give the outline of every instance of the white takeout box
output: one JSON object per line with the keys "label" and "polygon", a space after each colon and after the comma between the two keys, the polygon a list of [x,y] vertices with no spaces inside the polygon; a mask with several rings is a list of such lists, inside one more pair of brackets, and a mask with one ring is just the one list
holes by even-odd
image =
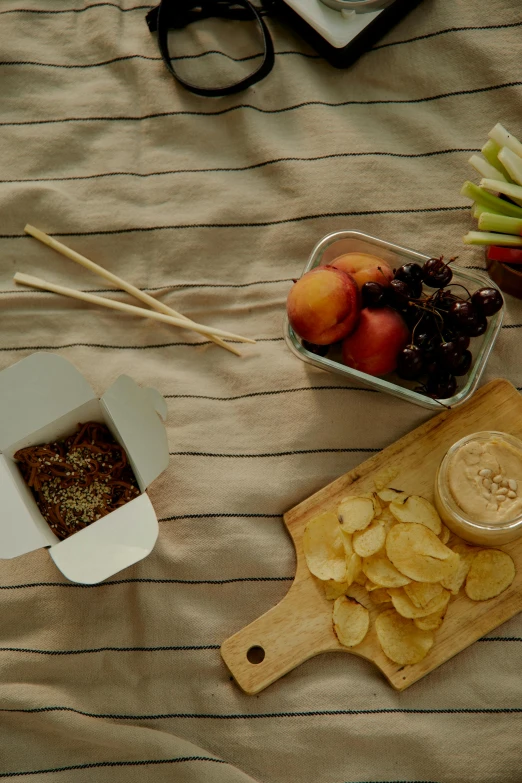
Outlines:
{"label": "white takeout box", "polygon": [[[156,389],[139,387],[129,376],[121,375],[99,400],[82,374],[68,360],[54,354],[39,351],[0,372],[0,559],[10,559],[45,546],[61,572],[71,581],[86,584],[98,583],[144,558],[152,551],[158,535],[158,520],[145,489],[167,468],[169,458],[167,436],[163,422],[167,414],[166,401]],[[78,425],[88,421],[105,423],[115,438],[125,449],[141,492],[140,496],[62,541],[56,537],[40,512],[33,496],[13,458],[19,448],[51,442],[74,433]]]}

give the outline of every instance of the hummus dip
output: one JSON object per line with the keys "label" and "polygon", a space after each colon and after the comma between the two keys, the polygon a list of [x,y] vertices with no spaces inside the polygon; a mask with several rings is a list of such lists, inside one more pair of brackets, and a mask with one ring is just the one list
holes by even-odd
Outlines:
{"label": "hummus dip", "polygon": [[481,440],[474,440],[464,444],[451,456],[446,473],[449,492],[454,502],[471,521],[484,522],[492,525],[504,523],[515,519],[522,514],[522,452],[515,447],[499,434],[494,434]]}

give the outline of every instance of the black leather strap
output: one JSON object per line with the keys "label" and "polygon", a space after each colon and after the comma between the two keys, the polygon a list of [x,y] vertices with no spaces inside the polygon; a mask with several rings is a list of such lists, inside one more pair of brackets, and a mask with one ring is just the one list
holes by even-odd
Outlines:
{"label": "black leather strap", "polygon": [[[242,91],[264,78],[272,70],[274,63],[274,51],[271,37],[264,21],[255,7],[247,0],[161,0],[160,4],[149,12],[146,17],[147,24],[151,32],[157,31],[159,48],[163,60],[169,71],[180,84],[188,90],[196,94],[207,97],[213,97],[229,95]],[[239,20],[256,20],[263,39],[264,56],[260,66],[252,73],[240,81],[218,88],[209,88],[201,87],[180,77],[172,65],[172,57],[168,45],[168,29],[180,29],[195,21],[212,17],[218,17]]]}

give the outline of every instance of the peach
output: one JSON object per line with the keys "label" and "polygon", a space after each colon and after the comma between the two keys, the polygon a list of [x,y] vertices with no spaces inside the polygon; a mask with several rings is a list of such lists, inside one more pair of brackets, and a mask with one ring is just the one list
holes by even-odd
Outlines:
{"label": "peach", "polygon": [[353,333],[344,340],[342,347],[343,361],[347,366],[372,375],[384,375],[396,369],[398,353],[407,345],[410,338],[410,332],[405,322],[398,312],[388,307],[382,308],[364,308],[361,312],[358,327]]}
{"label": "peach", "polygon": [[331,265],[353,276],[360,290],[365,282],[377,282],[387,287],[394,276],[394,272],[388,263],[382,259],[376,256],[364,253],[351,252],[338,257],[331,262]]}
{"label": "peach", "polygon": [[319,345],[326,345],[342,340],[355,328],[360,310],[360,295],[356,284],[352,277],[344,272],[329,266],[320,266],[306,273],[294,284],[289,293],[287,301],[287,312],[290,323],[295,332],[304,340]]}

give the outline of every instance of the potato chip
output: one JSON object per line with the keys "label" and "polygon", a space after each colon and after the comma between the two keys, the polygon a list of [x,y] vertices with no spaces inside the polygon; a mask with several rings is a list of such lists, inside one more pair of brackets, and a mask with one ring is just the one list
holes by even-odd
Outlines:
{"label": "potato chip", "polygon": [[372,501],[374,508],[374,516],[380,514],[383,509],[383,507],[376,492],[372,492],[370,493],[366,493],[361,497],[366,497]]}
{"label": "potato chip", "polygon": [[444,578],[457,569],[459,562],[459,556],[441,542],[434,532],[424,525],[415,523],[397,523],[388,533],[386,541],[386,552],[389,559],[400,572],[412,580],[420,582],[437,582]]}
{"label": "potato chip", "polygon": [[374,485],[377,491],[380,491],[388,487],[394,480],[397,476],[399,472],[397,468],[388,467],[380,472],[374,479]]}
{"label": "potato chip", "polygon": [[450,591],[444,590],[435,596],[423,607],[416,607],[405,592],[403,587],[399,589],[390,589],[389,592],[394,607],[400,615],[409,619],[420,618],[441,610],[446,607],[450,599]]}
{"label": "potato chip", "polygon": [[400,572],[396,568],[383,551],[375,554],[368,558],[364,558],[362,564],[362,568],[367,577],[378,587],[400,587],[408,583],[410,579]]}
{"label": "potato chip", "polygon": [[416,495],[412,495],[403,500],[399,497],[390,504],[389,509],[399,522],[423,524],[431,530],[437,535],[440,534],[442,526],[441,520],[434,506],[424,498]]}
{"label": "potato chip", "polygon": [[466,581],[465,590],[468,597],[475,601],[487,600],[500,594],[510,586],[515,576],[515,565],[510,555],[503,551],[494,549],[485,549],[478,552],[473,558]]}
{"label": "potato chip", "polygon": [[375,520],[364,531],[358,531],[353,534],[353,547],[356,553],[363,557],[368,557],[376,553],[384,547],[386,538],[386,529],[383,523]]}
{"label": "potato chip", "polygon": [[350,586],[347,582],[338,582],[331,580],[329,580],[323,583],[324,587],[325,596],[327,600],[333,601],[340,596],[345,595]]}
{"label": "potato chip", "polygon": [[375,604],[391,603],[391,596],[386,588],[377,588],[369,593],[371,601]]}
{"label": "potato chip", "polygon": [[348,533],[341,528],[343,542],[345,550],[346,557],[348,558],[354,553],[353,544],[353,537],[351,533]]}
{"label": "potato chip", "polygon": [[375,606],[370,599],[370,595],[365,588],[355,583],[354,583],[347,589],[346,596],[349,598],[355,599],[356,601],[370,611],[375,610]]}
{"label": "potato chip", "polygon": [[417,663],[424,659],[434,643],[434,636],[433,632],[420,629],[415,625],[414,621],[402,617],[393,609],[386,609],[376,619],[375,624],[376,634],[383,651],[388,658],[399,665],[409,665]]}
{"label": "potato chip", "polygon": [[303,536],[303,548],[308,568],[312,574],[325,581],[332,580],[339,582],[346,582],[346,572],[347,566],[345,548],[342,531],[336,514],[332,512],[326,512],[309,520],[305,528]]}
{"label": "potato chip", "polygon": [[362,561],[361,564],[361,569],[353,581],[353,584],[357,584],[364,587],[367,581],[367,577],[366,576],[362,570]]}
{"label": "potato chip", "polygon": [[369,628],[370,616],[368,610],[355,600],[342,596],[336,599],[333,609],[333,620],[334,630],[340,643],[347,647],[353,647],[359,644],[363,640],[367,633]]}
{"label": "potato chip", "polygon": [[397,520],[390,511],[388,507],[384,507],[381,512],[375,519],[377,519],[385,524],[396,524]]}
{"label": "potato chip", "polygon": [[443,586],[439,583],[431,583],[411,582],[403,587],[407,596],[416,607],[423,608],[435,597],[443,592]]}
{"label": "potato chip", "polygon": [[352,533],[359,530],[364,530],[371,522],[374,516],[374,505],[372,500],[367,497],[354,496],[343,499],[338,507],[337,512],[340,522],[344,531],[348,533]]}
{"label": "potato chip", "polygon": [[435,612],[424,617],[414,619],[414,623],[419,629],[427,631],[435,631],[441,626],[447,610],[447,604],[443,609],[438,612]]}
{"label": "potato chip", "polygon": [[362,562],[361,557],[355,552],[349,556],[346,561],[346,582],[350,585],[352,584],[360,573],[361,572]]}
{"label": "potato chip", "polygon": [[448,590],[454,595],[458,594],[466,579],[473,560],[479,549],[475,547],[469,547],[464,544],[457,544],[451,549],[459,555],[459,563],[457,569],[445,577],[441,581],[441,585]]}
{"label": "potato chip", "polygon": [[451,534],[450,530],[445,526],[447,525],[442,524],[441,527],[441,531],[439,535],[440,540],[443,544],[447,544],[450,538]]}
{"label": "potato chip", "polygon": [[472,545],[465,542],[458,538],[451,547],[452,550],[460,555],[468,555],[466,554],[474,555],[481,551],[481,547]]}
{"label": "potato chip", "polygon": [[405,499],[409,496],[406,493],[399,489],[395,489],[390,487],[386,487],[376,493],[378,498],[385,503],[391,503],[396,500],[400,498]]}
{"label": "potato chip", "polygon": [[397,524],[397,520],[389,510],[389,508],[385,508],[378,517],[375,518],[374,521],[378,521],[383,524],[385,528],[386,537],[391,527]]}
{"label": "potato chip", "polygon": [[370,593],[375,590],[380,588],[381,587],[365,577],[366,581],[365,584],[365,588],[368,593]]}

